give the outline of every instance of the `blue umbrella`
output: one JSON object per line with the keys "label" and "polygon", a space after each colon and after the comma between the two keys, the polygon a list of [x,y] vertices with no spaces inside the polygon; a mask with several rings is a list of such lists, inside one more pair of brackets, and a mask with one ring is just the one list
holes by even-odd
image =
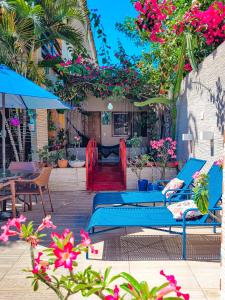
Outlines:
{"label": "blue umbrella", "polygon": [[2,154],[3,174],[5,171],[5,139],[6,135],[5,126],[5,108],[10,108],[33,109],[71,109],[71,107],[61,102],[59,97],[58,97],[42,88],[31,81],[20,75],[6,66],[4,65],[0,65],[0,108],[2,111]]}

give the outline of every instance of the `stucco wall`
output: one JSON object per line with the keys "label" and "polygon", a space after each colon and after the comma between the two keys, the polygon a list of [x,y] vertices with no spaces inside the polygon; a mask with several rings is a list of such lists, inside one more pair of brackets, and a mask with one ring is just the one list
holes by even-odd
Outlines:
{"label": "stucco wall", "polygon": [[[193,147],[193,156],[199,158],[206,159],[208,162],[206,166],[207,169],[214,160],[222,157],[224,147],[223,140],[225,105],[225,42],[220,47],[204,60],[200,66],[198,72],[192,71],[184,80],[182,84],[182,89],[180,98],[177,104],[178,111],[177,122],[178,159],[183,160],[187,159],[190,153],[190,143],[186,141],[182,141],[182,133],[192,133],[194,138]],[[211,146],[210,140],[200,140],[200,134],[203,131],[214,132],[214,139]]]}

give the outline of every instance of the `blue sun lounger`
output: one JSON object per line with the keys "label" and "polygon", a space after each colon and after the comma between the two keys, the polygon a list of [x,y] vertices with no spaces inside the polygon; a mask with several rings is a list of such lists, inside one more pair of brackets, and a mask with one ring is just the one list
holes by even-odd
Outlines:
{"label": "blue sun lounger", "polygon": [[[93,212],[98,206],[113,205],[128,205],[146,203],[155,203],[164,202],[165,205],[167,200],[168,201],[161,191],[140,192],[136,192],[130,191],[132,192],[110,192],[98,193],[94,196],[93,201]],[[207,161],[198,159],[190,158],[183,167],[182,170],[178,173],[177,178],[184,180],[184,184],[181,190],[177,190],[178,193],[173,195],[173,202],[181,200],[189,187],[193,181],[192,177],[195,172],[200,171]],[[163,182],[167,182],[170,180],[166,180]]]}
{"label": "blue sun lounger", "polygon": [[[193,209],[189,209],[184,213],[183,220],[177,221],[179,220],[174,219],[172,214],[166,206],[156,207],[141,207],[121,206],[119,207],[100,207],[95,210],[90,219],[87,230],[91,234],[104,232],[110,230],[122,227],[143,227],[166,231],[173,233],[182,235],[182,258],[186,260],[186,231],[187,227],[200,227],[209,226],[215,228],[222,225],[220,222],[209,214],[204,215],[197,219],[193,220],[186,220],[185,217],[188,211],[193,211]],[[209,211],[214,212],[222,208],[216,206],[221,199],[222,193],[222,170],[219,166],[213,165],[208,173],[209,177]],[[170,231],[171,227],[177,227],[182,228],[182,232]],[[99,227],[98,231],[95,230]]]}

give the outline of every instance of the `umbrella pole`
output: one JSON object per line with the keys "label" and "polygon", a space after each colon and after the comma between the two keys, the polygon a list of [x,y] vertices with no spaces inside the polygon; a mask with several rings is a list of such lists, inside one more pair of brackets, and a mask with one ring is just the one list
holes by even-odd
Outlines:
{"label": "umbrella pole", "polygon": [[6,171],[6,146],[5,142],[6,136],[6,130],[5,126],[6,124],[5,120],[6,122],[5,115],[5,93],[3,93],[2,96],[2,161],[3,175],[5,175]]}

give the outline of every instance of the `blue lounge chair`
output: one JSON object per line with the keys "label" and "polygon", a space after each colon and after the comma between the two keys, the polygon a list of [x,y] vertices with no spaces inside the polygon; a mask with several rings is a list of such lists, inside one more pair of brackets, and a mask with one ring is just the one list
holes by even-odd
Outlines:
{"label": "blue lounge chair", "polygon": [[[186,227],[200,227],[209,226],[216,227],[221,225],[221,223],[209,214],[204,215],[197,219],[193,220],[186,220],[185,217],[188,211],[193,211],[193,209],[189,209],[184,213],[183,220],[179,221],[173,218],[172,214],[166,206],[154,207],[136,207],[125,206],[121,207],[100,207],[95,210],[90,219],[87,229],[91,234],[104,232],[113,229],[123,227],[144,227],[167,231],[171,233],[182,234],[182,258],[186,260]],[[219,166],[213,165],[208,173],[209,177],[209,211],[214,212],[222,208],[216,206],[221,199],[222,193],[222,171]],[[170,231],[171,227],[181,227],[183,232]],[[96,232],[95,229],[101,227],[107,227]],[[163,228],[170,228],[168,229],[161,229]]]}
{"label": "blue lounge chair", "polygon": [[[98,206],[111,205],[128,205],[146,203],[157,203],[162,202],[166,203],[167,198],[163,195],[161,191],[139,192],[130,192],[110,192],[98,193],[94,196],[93,201],[93,212]],[[207,161],[198,159],[193,158],[190,158],[183,167],[181,171],[178,173],[177,178],[184,180],[183,188],[179,190],[177,196],[173,195],[173,201],[180,201],[183,197],[183,193],[185,193],[193,181],[192,177],[195,172],[200,171]],[[166,180],[163,182],[167,182],[170,180]]]}

